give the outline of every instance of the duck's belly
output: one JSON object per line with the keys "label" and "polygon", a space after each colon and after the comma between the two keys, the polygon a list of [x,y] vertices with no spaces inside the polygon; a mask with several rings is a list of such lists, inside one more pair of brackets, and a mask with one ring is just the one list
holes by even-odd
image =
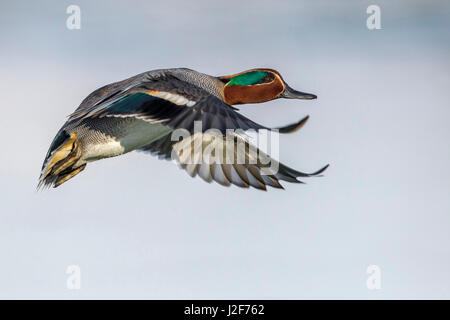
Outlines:
{"label": "duck's belly", "polygon": [[169,127],[159,124],[151,124],[145,121],[132,118],[116,119],[118,118],[103,118],[85,124],[83,129],[80,128],[79,137],[83,146],[83,154],[82,159],[86,162],[94,161],[104,158],[116,156],[141,148],[162,137],[172,131]]}

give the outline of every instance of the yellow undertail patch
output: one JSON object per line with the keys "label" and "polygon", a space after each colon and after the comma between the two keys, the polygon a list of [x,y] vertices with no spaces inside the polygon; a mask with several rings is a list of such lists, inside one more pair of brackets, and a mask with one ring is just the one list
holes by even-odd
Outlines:
{"label": "yellow undertail patch", "polygon": [[48,175],[54,166],[59,162],[67,157],[71,152],[77,136],[75,132],[72,132],[70,136],[69,140],[56,150],[48,163],[46,166],[46,170],[43,174],[44,177]]}
{"label": "yellow undertail patch", "polygon": [[38,190],[43,186],[52,186],[56,187],[70,179],[80,172],[85,168],[85,164],[77,167],[74,167],[82,156],[77,139],[77,134],[73,132],[65,143],[55,150],[48,160],[42,172],[38,186]]}
{"label": "yellow undertail patch", "polygon": [[55,182],[54,185],[55,188],[72,178],[76,175],[82,171],[83,171],[86,166],[86,164],[83,165],[69,172],[59,176]]}

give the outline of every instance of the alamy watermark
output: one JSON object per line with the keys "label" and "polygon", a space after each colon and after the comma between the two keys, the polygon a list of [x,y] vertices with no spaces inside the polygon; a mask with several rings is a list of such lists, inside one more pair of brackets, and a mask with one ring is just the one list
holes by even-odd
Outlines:
{"label": "alamy watermark", "polygon": [[[171,155],[171,159],[182,165],[202,164],[203,163],[210,165],[219,164],[228,164],[257,165],[261,170],[261,174],[266,175],[272,175],[277,173],[279,168],[279,162],[272,157],[278,158],[279,154],[279,134],[278,130],[258,130],[227,129],[225,133],[217,129],[210,129],[202,131],[202,121],[195,121],[194,124],[193,132],[183,129],[177,129],[172,132],[171,140],[176,142],[173,146]],[[270,156],[262,150],[270,150]]]}
{"label": "alamy watermark", "polygon": [[367,267],[366,271],[369,276],[368,277],[366,281],[366,285],[367,289],[372,290],[380,290],[381,288],[381,268],[377,265],[371,265]]}
{"label": "alamy watermark", "polygon": [[77,5],[69,5],[66,10],[66,13],[69,14],[66,21],[66,27],[70,30],[82,29],[81,28],[81,10],[79,6]]}
{"label": "alamy watermark", "polygon": [[67,277],[66,284],[66,288],[70,290],[77,290],[81,289],[81,270],[80,266],[76,265],[69,265],[66,270],[66,272],[69,276]]}
{"label": "alamy watermark", "polygon": [[369,16],[366,21],[366,25],[369,30],[372,30],[381,29],[381,10],[379,6],[377,5],[371,5],[367,7],[366,12]]}

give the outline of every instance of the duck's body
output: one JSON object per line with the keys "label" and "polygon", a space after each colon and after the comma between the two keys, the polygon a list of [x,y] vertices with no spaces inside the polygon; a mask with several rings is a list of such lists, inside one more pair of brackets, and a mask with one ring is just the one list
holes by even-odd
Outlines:
{"label": "duck's body", "polygon": [[[280,187],[278,180],[298,182],[297,176],[310,176],[280,165],[281,172],[271,172],[266,176],[259,171],[267,169],[267,165],[262,165],[259,160],[268,156],[262,153],[256,164],[219,163],[207,164],[202,160],[197,164],[179,160],[186,156],[186,151],[194,154],[189,145],[172,138],[172,134],[177,133],[178,128],[204,147],[211,146],[223,147],[234,154],[236,149],[226,138],[226,130],[269,129],[246,118],[238,113],[232,104],[265,102],[280,97],[314,99],[314,95],[301,93],[288,87],[276,71],[268,69],[254,69],[233,76],[215,77],[183,68],[150,71],[103,87],[90,94],[73,113],[54,139],[43,165],[39,186],[58,186],[82,171],[89,162],[120,155],[135,150],[148,151],[166,159],[174,158],[193,176],[198,174],[207,181],[215,180],[224,185],[234,184],[244,187],[252,186],[264,189],[266,185]],[[303,124],[304,120],[280,130],[286,132],[294,130]],[[208,129],[217,129],[221,135],[220,139],[214,140]],[[232,139],[242,141],[245,145],[250,146],[249,142],[239,134],[233,134]],[[196,121],[201,121],[200,131],[197,130]],[[185,148],[184,156],[181,146]]]}
{"label": "duck's body", "polygon": [[134,150],[141,148],[171,132],[170,128],[161,124],[152,124],[140,119],[132,118],[101,118],[97,119],[86,119],[75,125],[69,126],[65,129],[68,134],[76,133],[78,142],[82,148],[82,155],[77,165],[85,164],[85,163],[105,158],[121,155]]}

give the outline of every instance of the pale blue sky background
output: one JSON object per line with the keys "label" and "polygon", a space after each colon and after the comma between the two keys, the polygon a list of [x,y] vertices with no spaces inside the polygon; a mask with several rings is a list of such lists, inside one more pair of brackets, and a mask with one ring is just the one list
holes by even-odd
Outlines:
{"label": "pale blue sky background", "polygon": [[[448,1],[204,1],[2,1],[0,5],[0,87],[2,99],[0,173],[0,298],[173,298],[178,299],[207,298],[344,298],[376,299],[405,298],[450,298],[450,150],[450,91],[450,5]],[[103,85],[152,69],[183,66],[214,75],[228,74],[259,66],[278,69],[292,87],[319,95],[318,101],[277,100],[263,105],[242,106],[242,113],[258,122],[270,126],[285,124],[309,114],[312,118],[299,133],[281,137],[281,161],[297,169],[310,172],[330,162],[331,166],[322,178],[310,179],[306,185],[285,185],[286,190],[257,191],[223,187],[191,178],[172,164],[138,152],[90,164],[84,172],[60,188],[36,194],[35,189],[42,161],[53,137],[66,118],[91,91]],[[372,3],[381,6],[382,30],[369,31],[366,27],[366,7]],[[366,288],[366,267],[372,264],[381,266],[382,290],[371,291]],[[80,265],[82,274],[81,291],[66,290],[67,265]],[[72,3],[81,6],[81,30],[67,30],[65,9]]]}

